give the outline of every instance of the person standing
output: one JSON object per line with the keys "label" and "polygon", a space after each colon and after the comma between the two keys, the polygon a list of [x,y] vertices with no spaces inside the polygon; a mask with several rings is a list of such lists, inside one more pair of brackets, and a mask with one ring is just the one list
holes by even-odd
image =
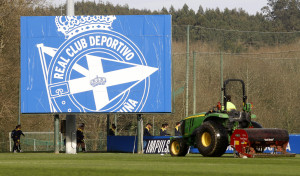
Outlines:
{"label": "person standing", "polygon": [[152,124],[151,123],[147,123],[145,128],[144,129],[144,136],[152,136],[150,132],[151,127],[152,129]]}
{"label": "person standing", "polygon": [[15,129],[13,130],[11,134],[11,138],[12,138],[14,142],[13,151],[14,153],[21,152],[22,152],[20,142],[20,138],[22,134],[25,138],[25,136],[22,131],[21,129],[21,125],[17,125]]}
{"label": "person standing", "polygon": [[162,127],[160,131],[160,136],[166,136],[171,135],[167,133],[168,124],[166,123],[161,125],[163,126]]}
{"label": "person standing", "polygon": [[79,128],[78,128],[76,133],[77,137],[77,147],[78,151],[80,146],[81,147],[83,152],[84,152],[86,151],[85,146],[84,137],[84,133],[83,133],[85,125],[84,123],[83,123],[79,125]]}
{"label": "person standing", "polygon": [[109,130],[108,136],[115,136],[116,125],[114,124],[112,124],[112,126]]}
{"label": "person standing", "polygon": [[165,124],[162,124],[162,126],[160,130],[160,136],[165,136]]}
{"label": "person standing", "polygon": [[181,123],[180,122],[176,122],[175,131],[175,136],[181,136],[181,132],[180,132],[179,128],[181,125]]}

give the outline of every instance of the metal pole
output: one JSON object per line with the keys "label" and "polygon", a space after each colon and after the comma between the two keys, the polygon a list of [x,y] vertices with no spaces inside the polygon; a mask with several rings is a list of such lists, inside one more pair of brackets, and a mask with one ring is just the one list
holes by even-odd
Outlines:
{"label": "metal pole", "polygon": [[60,141],[61,145],[60,146],[60,150],[63,150],[63,137],[61,132],[60,134]]}
{"label": "metal pole", "polygon": [[[246,78],[247,76],[246,81],[246,95],[248,96],[248,92],[249,79],[248,74],[249,76],[248,72],[249,74],[248,69],[248,58],[247,60],[247,66],[246,64],[247,68]],[[245,103],[248,103],[248,100],[249,96],[247,99],[247,102]]]}
{"label": "metal pole", "polygon": [[189,113],[188,112],[188,108],[189,100],[188,95],[189,97],[189,25],[187,25],[187,35],[186,50],[186,103],[185,101],[186,105],[186,115],[185,113],[186,117],[187,117]]}
{"label": "metal pole", "polygon": [[57,114],[55,115],[54,116],[54,153],[58,154],[59,152],[59,115]]}
{"label": "metal pole", "polygon": [[18,125],[21,125],[21,119],[20,121],[21,116],[20,118],[21,110],[21,80],[20,78],[19,85],[19,108],[18,121]]}
{"label": "metal pole", "polygon": [[117,124],[117,117],[118,119],[117,114],[115,114],[114,117],[114,122],[116,127],[115,132],[115,136],[117,136],[117,127],[118,129]]}
{"label": "metal pole", "polygon": [[[223,55],[221,50],[220,53],[220,77],[221,91],[222,89],[223,87]],[[223,92],[222,90],[221,92],[221,105],[224,105],[223,97],[224,95],[223,96]]]}
{"label": "metal pole", "polygon": [[[77,146],[76,139],[76,116],[74,115],[66,115],[66,153],[69,154],[76,154],[76,144]],[[75,15],[74,8],[74,0],[67,0],[67,16],[73,16]]]}
{"label": "metal pole", "polygon": [[137,134],[138,138],[137,143],[137,153],[139,154],[143,154],[143,129],[142,131],[143,127],[143,120],[141,114],[138,114],[137,117]]}
{"label": "metal pole", "polygon": [[10,148],[10,152],[12,152],[12,143],[11,136],[11,132],[9,132],[9,142]]}
{"label": "metal pole", "polygon": [[35,143],[36,139],[33,139],[34,151],[36,151],[36,141]]}
{"label": "metal pole", "polygon": [[[20,121],[21,116],[20,118],[21,110],[21,74],[20,72],[19,86],[19,106],[18,121],[18,125],[21,125],[21,119]],[[21,56],[21,47],[19,47],[19,53]],[[21,61],[20,63],[20,69],[21,67]]]}
{"label": "metal pole", "polygon": [[196,60],[195,55],[196,57],[196,52],[193,52],[193,114],[196,114]]}
{"label": "metal pole", "polygon": [[[175,113],[175,91],[174,93],[175,88],[174,87],[175,83],[173,82],[175,82],[173,68],[173,61],[172,59],[171,65],[171,72],[172,76],[171,79],[172,89],[171,87],[172,91],[172,103],[171,112],[174,113]],[[172,57],[173,60],[174,57]]]}

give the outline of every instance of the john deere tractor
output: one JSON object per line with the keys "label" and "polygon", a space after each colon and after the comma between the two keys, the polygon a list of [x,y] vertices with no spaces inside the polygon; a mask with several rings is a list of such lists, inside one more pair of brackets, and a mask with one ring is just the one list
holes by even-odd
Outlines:
{"label": "john deere tractor", "polygon": [[[288,140],[288,134],[286,130],[274,129],[265,129],[258,123],[251,120],[257,117],[251,113],[252,104],[247,103],[247,97],[245,94],[245,85],[243,81],[239,79],[229,79],[224,82],[222,90],[224,94],[224,107],[220,103],[210,111],[197,114],[187,117],[182,121],[181,128],[182,136],[178,137],[172,137],[170,143],[170,154],[173,156],[186,156],[190,146],[195,146],[204,157],[218,157],[224,154],[228,146],[231,145],[234,149],[238,149],[238,155],[243,156],[252,157],[256,154],[262,153],[266,147],[273,146],[277,148],[274,150],[282,151],[282,153],[286,153],[286,147]],[[227,97],[226,87],[229,82],[239,82],[242,86],[243,98],[242,96],[243,106],[242,111],[232,110],[228,112],[226,108],[227,104]],[[242,129],[248,131],[241,131]],[[235,138],[240,137],[239,140]],[[242,146],[241,149],[238,147]]]}

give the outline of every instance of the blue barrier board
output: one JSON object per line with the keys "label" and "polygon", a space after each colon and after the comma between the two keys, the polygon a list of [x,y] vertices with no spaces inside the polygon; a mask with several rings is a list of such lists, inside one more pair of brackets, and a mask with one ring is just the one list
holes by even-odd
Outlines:
{"label": "blue barrier board", "polygon": [[110,112],[121,113],[171,113],[171,15],[108,15],[106,16],[57,16],[21,17],[21,113],[106,113]]}
{"label": "blue barrier board", "polygon": [[[289,143],[287,147],[287,152],[293,153],[300,154],[300,135],[298,134],[292,134],[290,135],[289,136]],[[190,150],[191,153],[199,153],[198,149],[193,147],[191,147]],[[274,150],[270,147],[267,147],[264,152],[265,153],[270,153]],[[226,153],[233,153],[233,148],[229,146],[228,147],[226,151]]]}
{"label": "blue barrier board", "polygon": [[[107,139],[107,151],[110,152],[124,152],[128,153],[133,152],[137,152],[137,147],[136,143],[137,141],[137,137],[133,136],[108,136]],[[144,136],[144,153],[147,154],[162,154],[169,153],[170,136]],[[291,153],[293,153],[300,154],[300,134],[291,134],[289,143],[287,147],[287,151]],[[190,148],[190,153],[199,153],[198,149],[193,147]],[[233,153],[233,149],[230,147],[228,147],[226,153]],[[269,153],[273,150],[270,148],[266,148],[264,153]]]}

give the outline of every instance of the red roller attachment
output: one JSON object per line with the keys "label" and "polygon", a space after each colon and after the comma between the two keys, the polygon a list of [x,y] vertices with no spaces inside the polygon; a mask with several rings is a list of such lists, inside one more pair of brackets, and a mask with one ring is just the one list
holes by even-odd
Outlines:
{"label": "red roller attachment", "polygon": [[[295,154],[288,153],[286,150],[289,140],[289,135],[286,130],[278,129],[251,128],[245,129],[239,129],[235,130],[231,136],[230,144],[232,148],[234,148],[234,152],[235,156],[242,157],[264,157],[285,156],[295,156]],[[270,147],[273,148],[273,152],[266,154],[263,153],[266,147]]]}

